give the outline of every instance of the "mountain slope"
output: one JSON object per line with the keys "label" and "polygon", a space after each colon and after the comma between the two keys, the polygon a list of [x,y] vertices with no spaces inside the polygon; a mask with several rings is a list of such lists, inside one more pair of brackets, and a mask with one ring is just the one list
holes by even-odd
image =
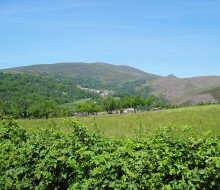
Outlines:
{"label": "mountain slope", "polygon": [[128,66],[118,66],[110,64],[102,63],[92,63],[74,62],[72,63],[66,63],[46,64],[36,65],[21,67],[13,68],[2,70],[4,72],[29,72],[40,73],[44,72],[52,74],[70,77],[86,77],[98,79],[102,81],[103,83],[120,82],[125,82],[135,80],[142,78],[149,80],[155,79],[161,77],[156,75],[150,74]]}
{"label": "mountain slope", "polygon": [[36,65],[21,67],[13,68],[2,70],[2,72],[19,73],[40,74],[45,73],[53,75],[60,75],[66,77],[78,78],[79,84],[83,86],[84,84],[90,87],[100,89],[105,88],[117,91],[122,91],[128,94],[133,95],[138,93],[145,94],[151,94],[158,96],[162,96],[166,99],[172,103],[177,104],[196,104],[202,102],[220,102],[220,76],[192,77],[194,78],[178,78],[174,75],[170,75],[166,77],[162,77],[157,75],[150,74],[134,68],[127,66],[118,66],[110,64],[102,63],[92,63],[75,62],[71,63],[60,63],[52,64]]}
{"label": "mountain slope", "polygon": [[66,103],[71,102],[85,98],[96,98],[97,96],[96,94],[82,90],[77,87],[77,81],[68,78],[56,77],[52,77],[48,75],[43,75],[39,76],[24,74],[17,74],[1,73],[0,71],[0,101],[7,102],[20,102],[22,101],[37,102],[37,103],[47,99],[52,99],[58,103],[58,104],[62,104]]}
{"label": "mountain slope", "polygon": [[219,102],[220,100],[220,76],[202,76],[204,77],[183,78],[183,79],[172,77],[167,77],[154,80],[151,84],[151,86],[153,90],[153,94],[158,96],[162,96],[166,98],[168,100],[176,104],[194,104],[202,102]]}

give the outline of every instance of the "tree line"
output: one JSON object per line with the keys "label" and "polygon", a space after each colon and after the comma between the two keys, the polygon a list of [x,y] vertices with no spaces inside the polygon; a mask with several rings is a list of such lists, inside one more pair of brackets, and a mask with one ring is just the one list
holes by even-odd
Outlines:
{"label": "tree line", "polygon": [[112,96],[107,96],[109,97],[104,98],[99,102],[90,101],[85,103],[78,104],[77,108],[76,106],[76,111],[82,113],[86,113],[87,115],[94,114],[98,112],[105,111],[110,114],[114,111],[117,110],[121,113],[122,113],[124,109],[130,108],[134,108],[134,111],[137,111],[137,109],[143,111],[148,111],[156,107],[166,108],[171,107],[173,107],[162,99],[152,96],[147,98],[140,95],[136,95],[134,96],[126,96],[122,98],[116,98]]}

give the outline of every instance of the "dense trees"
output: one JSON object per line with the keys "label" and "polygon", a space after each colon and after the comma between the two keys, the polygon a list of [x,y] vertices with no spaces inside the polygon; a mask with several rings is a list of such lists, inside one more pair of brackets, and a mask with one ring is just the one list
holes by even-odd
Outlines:
{"label": "dense trees", "polygon": [[85,98],[91,98],[95,99],[99,97],[97,94],[95,94],[81,90],[76,87],[77,83],[74,79],[64,78],[56,76],[44,75],[40,75],[16,74],[10,74],[0,73],[0,115],[11,115],[17,118],[20,117],[26,118],[29,117],[37,117],[35,118],[43,117],[47,117],[59,115],[56,113],[59,112],[63,109],[58,109],[59,105],[70,102]]}
{"label": "dense trees", "polygon": [[[16,118],[42,118],[56,117],[70,114],[75,111],[82,113],[86,112],[88,115],[96,113],[104,110],[111,114],[113,110],[120,110],[131,107],[137,109],[148,110],[155,106],[164,106],[164,102],[157,98],[149,96],[149,93],[141,94],[141,90],[138,96],[136,89],[146,82],[143,80],[139,80],[122,84],[110,84],[104,85],[99,80],[83,78],[66,78],[58,76],[53,76],[46,74],[14,74],[0,73],[0,119],[5,115],[10,115]],[[91,88],[101,89],[116,90],[116,94],[113,96],[102,97],[97,94],[82,90],[76,87],[81,84]],[[70,103],[86,98],[92,101],[70,107],[61,106]],[[147,87],[144,91],[149,90]]]}
{"label": "dense trees", "polygon": [[0,102],[0,120],[2,120],[4,112],[3,108],[3,104],[4,103]]}
{"label": "dense trees", "polygon": [[110,113],[114,110],[120,110],[128,108],[134,108],[135,110],[139,109],[140,110],[144,110],[146,111],[151,109],[154,107],[169,107],[170,105],[162,99],[157,98],[152,96],[147,98],[140,95],[136,95],[134,96],[126,96],[122,98],[115,98],[111,96],[109,96],[105,99],[103,101],[103,109],[109,113]]}
{"label": "dense trees", "polygon": [[0,73],[0,96],[1,100],[8,101],[14,100],[16,102],[22,99],[29,103],[37,102],[41,102],[42,100],[49,99],[53,99],[59,104],[61,104],[89,97],[94,98],[98,96],[89,92],[83,91],[76,87],[77,83],[74,79],[58,77],[59,76],[41,75],[36,75],[38,76],[23,74],[4,74]]}
{"label": "dense trees", "polygon": [[53,117],[57,117],[59,112],[59,107],[55,101],[51,100],[46,100],[38,104],[34,104],[30,107],[29,111],[30,115],[36,118],[40,118],[45,117],[47,120],[49,117],[49,116]]}
{"label": "dense trees", "polygon": [[104,89],[111,90],[115,91],[115,96],[121,98],[127,96],[134,96],[138,94],[146,98],[146,97],[150,97],[150,93],[151,91],[150,87],[145,85],[147,81],[144,79],[140,79],[132,81],[121,83],[115,83],[113,82],[105,84],[101,83],[101,81],[97,79],[93,79],[84,77],[77,77],[79,78],[75,78],[76,83],[85,87],[97,89]]}
{"label": "dense trees", "polygon": [[87,102],[89,103],[84,103],[78,104],[77,109],[76,107],[76,111],[82,113],[86,113],[87,115],[94,114],[102,110],[101,106],[100,106],[93,102]]}
{"label": "dense trees", "polygon": [[103,100],[103,104],[101,105],[103,105],[103,109],[109,113],[112,113],[113,109],[114,110],[120,109],[120,105],[119,100],[114,99],[112,96],[108,96],[107,98]]}

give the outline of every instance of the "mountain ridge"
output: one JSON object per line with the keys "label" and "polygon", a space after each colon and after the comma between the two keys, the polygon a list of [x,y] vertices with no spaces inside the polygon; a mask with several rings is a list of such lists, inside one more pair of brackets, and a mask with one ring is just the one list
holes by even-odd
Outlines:
{"label": "mountain ridge", "polygon": [[99,62],[90,63],[80,62],[63,62],[65,63],[43,64],[18,67],[17,67],[1,70],[4,72],[17,72],[15,71],[22,72],[41,72],[71,77],[84,76],[94,78],[98,78],[101,80],[106,83],[111,82],[120,82],[124,80],[135,80],[141,78],[146,78],[147,80],[151,80],[162,76],[160,76],[148,73],[132,67],[124,65],[115,65]]}
{"label": "mountain ridge", "polygon": [[152,94],[158,96],[162,96],[166,99],[172,103],[177,104],[196,104],[202,102],[220,102],[220,76],[204,76],[185,78],[179,78],[172,74],[165,77],[149,73],[143,71],[129,66],[123,65],[114,65],[106,63],[98,62],[91,63],[79,62],[66,62],[62,63],[34,65],[4,69],[0,71],[4,72],[15,73],[29,73],[34,74],[39,73],[44,73],[64,76],[65,77],[85,77],[99,80],[104,84],[110,84],[112,83],[120,85],[121,84],[126,84],[133,81],[138,81],[141,83],[137,87],[138,90],[142,90],[146,88],[151,88]]}

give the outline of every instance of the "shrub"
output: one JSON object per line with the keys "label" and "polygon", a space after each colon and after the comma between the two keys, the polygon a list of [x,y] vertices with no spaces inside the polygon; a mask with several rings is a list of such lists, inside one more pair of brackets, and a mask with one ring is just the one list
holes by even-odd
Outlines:
{"label": "shrub", "polygon": [[190,138],[189,140],[168,136],[165,131],[159,129],[158,133],[152,136],[140,137],[135,139],[119,140],[103,137],[99,135],[88,133],[85,128],[76,122],[69,123],[68,132],[63,132],[54,124],[37,133],[28,133],[17,125],[12,119],[2,121],[0,125],[0,148],[1,152],[0,159],[0,189],[165,189],[220,189],[220,143],[218,138]]}

